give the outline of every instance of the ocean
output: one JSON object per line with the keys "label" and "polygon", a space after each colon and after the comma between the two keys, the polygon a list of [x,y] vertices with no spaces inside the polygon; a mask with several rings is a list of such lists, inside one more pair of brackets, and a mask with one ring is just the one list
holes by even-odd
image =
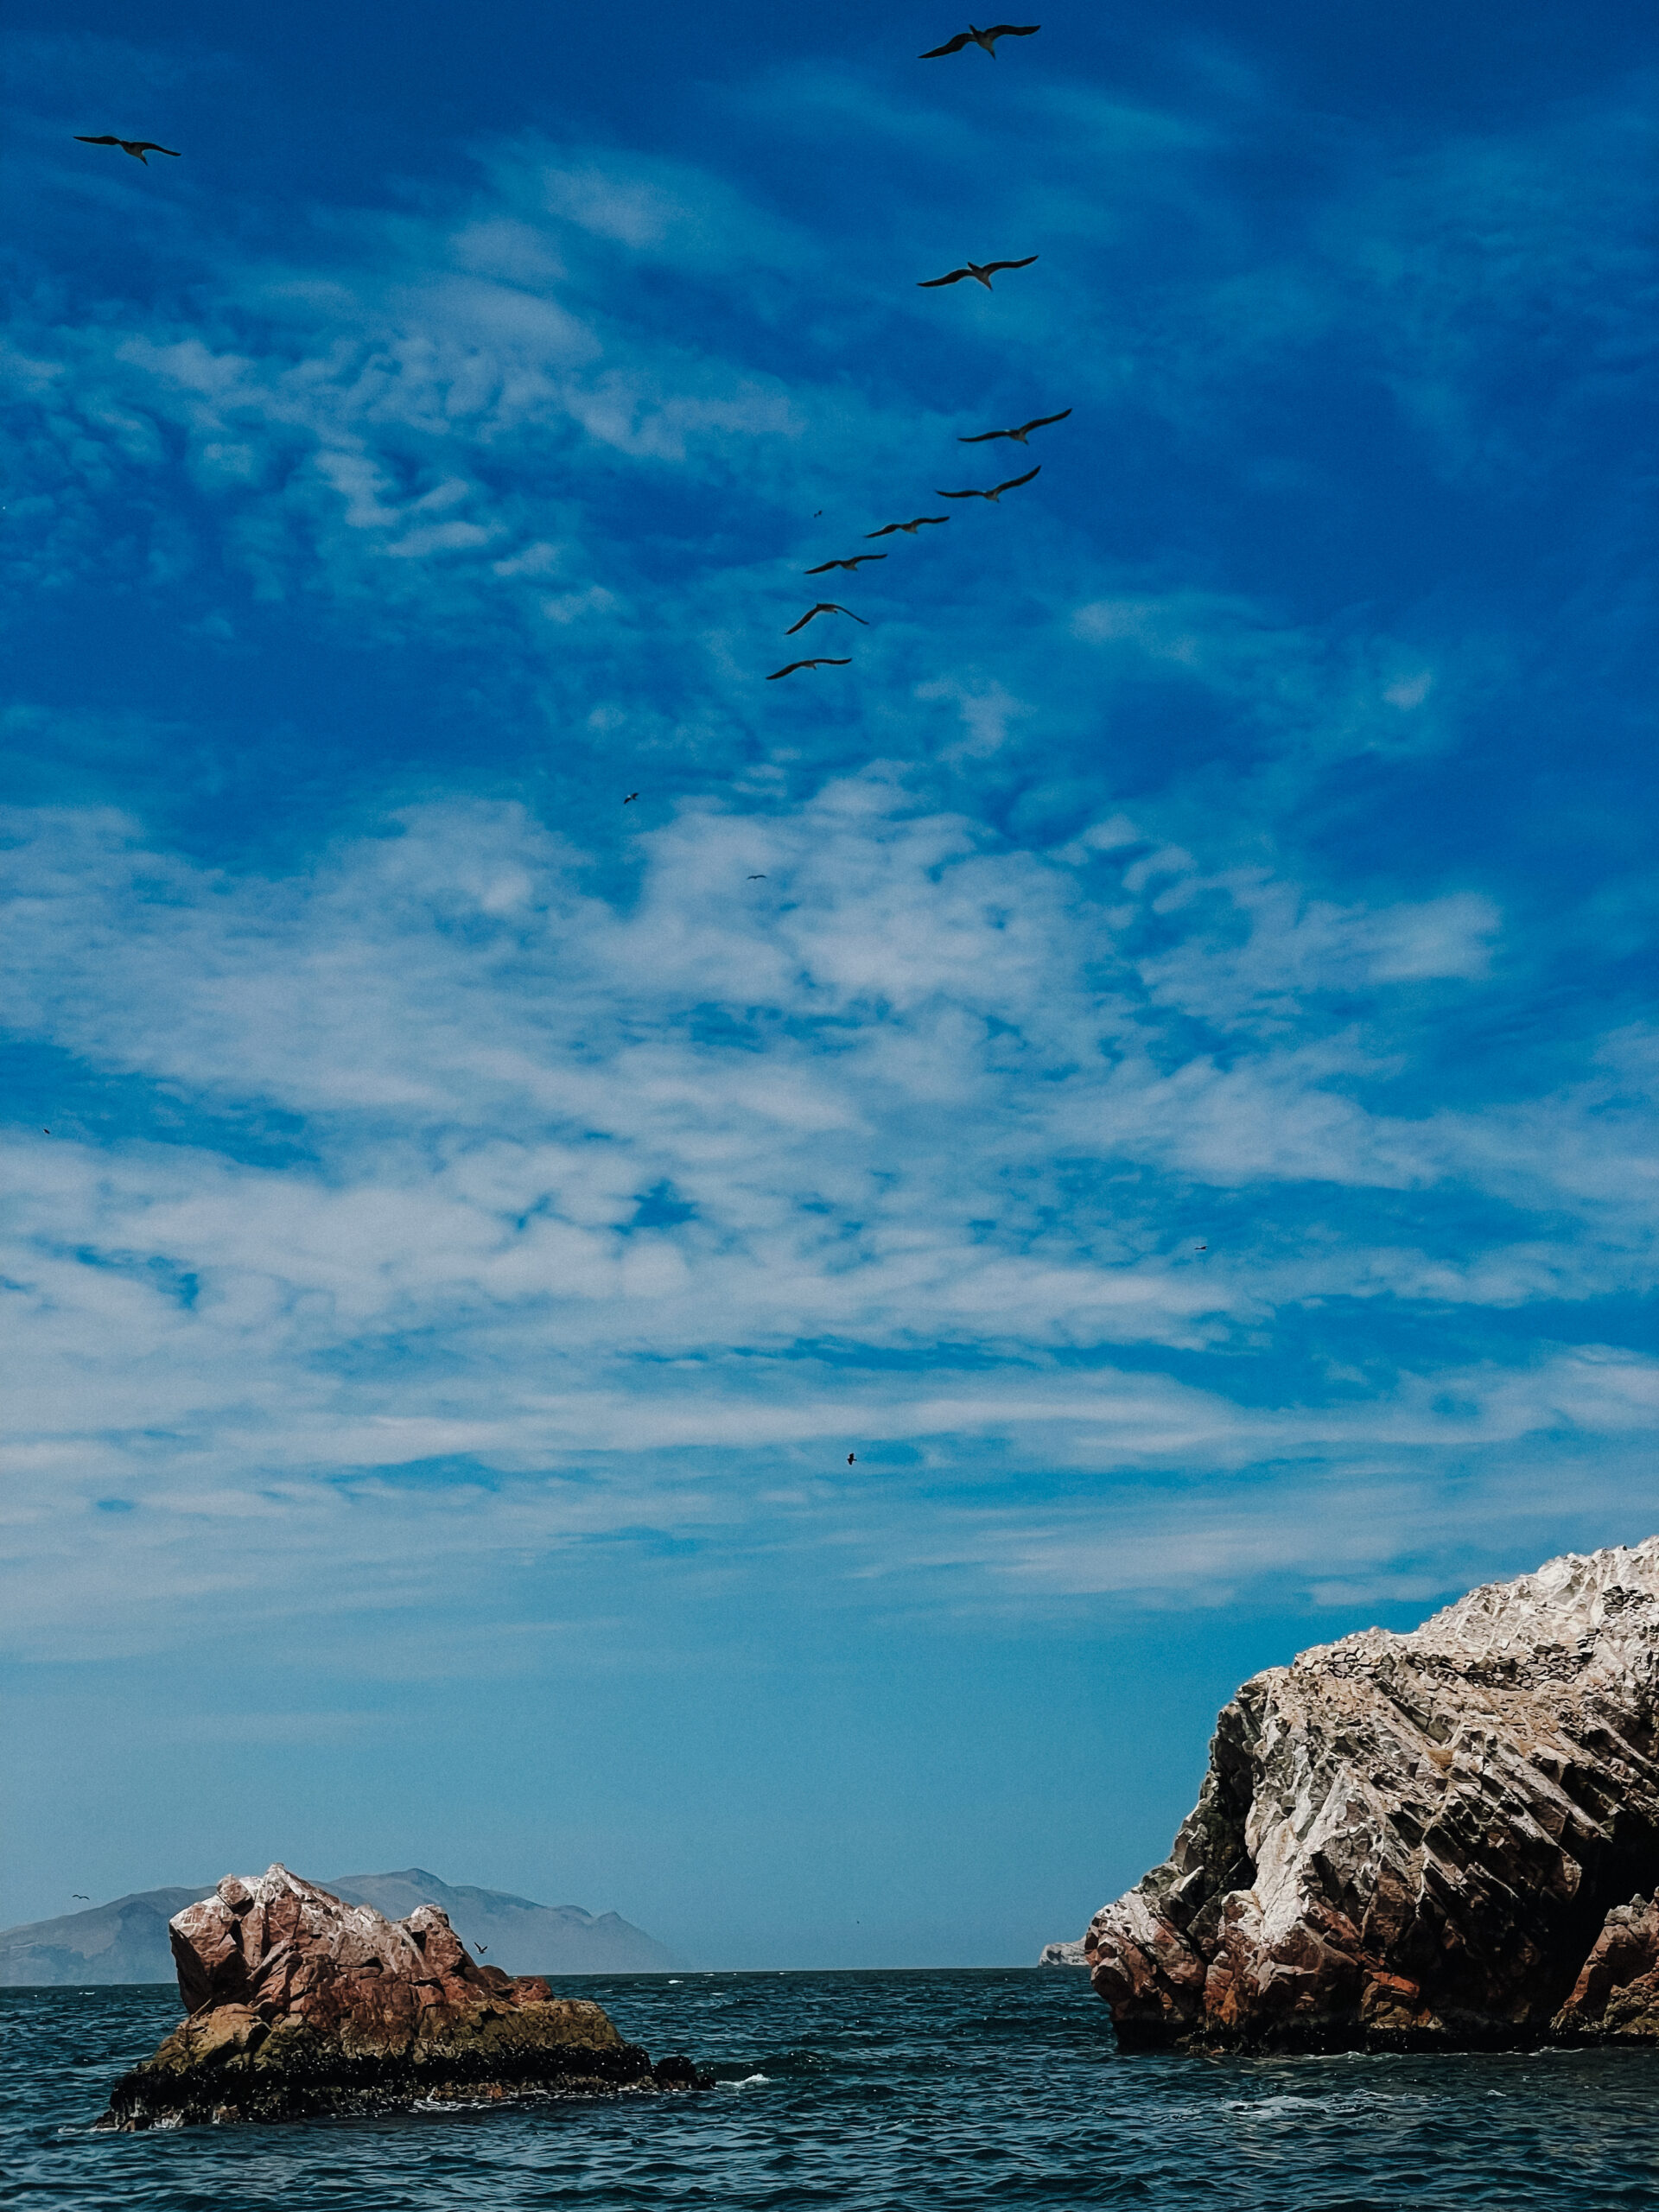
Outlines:
{"label": "ocean", "polygon": [[1124,2204],[1234,2212],[1466,2212],[1471,2206],[1597,2212],[1659,2205],[1659,2053],[1602,2050],[1526,2055],[1211,2060],[1116,2053],[1107,2013],[1079,1971],[707,1974],[563,1980],[560,1990],[593,1997],[654,2057],[682,2050],[718,2072],[720,2087],[702,2094],[122,2137],[90,2133],[116,2075],[150,2050],[180,2016],[172,1992],[156,1987],[0,1991],[0,2190],[10,2212],[517,2212],[517,2208],[697,2208],[699,2212],[953,2212],[953,2208]]}

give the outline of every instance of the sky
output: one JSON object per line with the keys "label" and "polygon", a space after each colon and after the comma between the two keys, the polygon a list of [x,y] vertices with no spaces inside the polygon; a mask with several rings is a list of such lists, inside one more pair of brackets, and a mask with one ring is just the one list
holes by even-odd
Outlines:
{"label": "sky", "polygon": [[[1475,1583],[1659,1529],[1653,728],[1656,24],[1637,4],[1175,0],[1048,10],[1038,36],[921,62],[959,23],[940,7],[300,0],[276,10],[12,0],[5,84],[5,591],[0,1687],[7,1740],[0,1922],[282,1859],[310,1876],[402,1866],[630,1917],[704,1967],[1025,1964],[1158,1860],[1196,1791],[1215,1711],[1249,1673],[1367,1624],[1406,1628]],[[920,283],[971,259],[1036,255],[990,289]],[[181,149],[143,164],[74,137],[114,131]],[[1028,445],[957,442],[1069,408]],[[944,499],[1041,466],[1001,502]],[[802,652],[849,659],[766,683]]]}

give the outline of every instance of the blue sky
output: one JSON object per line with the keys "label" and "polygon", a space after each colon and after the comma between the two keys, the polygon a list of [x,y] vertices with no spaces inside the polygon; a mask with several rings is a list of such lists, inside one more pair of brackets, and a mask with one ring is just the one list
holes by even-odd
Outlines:
{"label": "blue sky", "polygon": [[[13,1749],[0,1918],[282,1858],[317,1875],[400,1864],[630,1916],[706,1964],[1017,1963],[1139,1875],[1191,1802],[1213,1711],[1246,1672],[1374,1620],[1402,1627],[1473,1582],[1659,1526],[1654,1264],[1654,28],[1636,6],[1061,9],[998,58],[914,59],[959,25],[936,8],[296,7],[232,18],[192,0],[130,11],[18,0],[7,83],[4,885],[5,1689]],[[830,582],[858,615],[783,636],[864,532],[1037,461],[1036,481]],[[963,259],[1037,253],[994,291],[916,285]],[[109,130],[182,148],[146,168],[73,137]],[[955,441],[1069,406],[1029,450]],[[804,646],[852,664],[763,682]]]}

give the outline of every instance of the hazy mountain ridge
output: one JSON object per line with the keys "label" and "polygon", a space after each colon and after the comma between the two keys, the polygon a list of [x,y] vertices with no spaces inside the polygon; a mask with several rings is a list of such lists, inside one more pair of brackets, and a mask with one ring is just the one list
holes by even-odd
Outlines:
{"label": "hazy mountain ridge", "polygon": [[[349,1903],[369,1903],[391,1918],[403,1917],[422,1902],[439,1905],[465,1942],[510,1973],[590,1974],[672,1971],[684,1963],[666,1947],[613,1911],[595,1916],[573,1905],[546,1907],[531,1900],[471,1885],[451,1886],[423,1868],[333,1878],[320,1885]],[[167,1982],[175,1979],[167,1923],[180,1910],[213,1893],[213,1883],[134,1892],[77,1913],[0,1930],[0,1987]]]}

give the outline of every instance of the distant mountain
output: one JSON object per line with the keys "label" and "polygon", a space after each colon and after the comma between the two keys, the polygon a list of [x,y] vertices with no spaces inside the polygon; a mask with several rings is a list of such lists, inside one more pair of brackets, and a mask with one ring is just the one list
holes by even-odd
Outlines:
{"label": "distant mountain", "polygon": [[346,1877],[322,1885],[347,1901],[370,1903],[390,1918],[403,1918],[420,1903],[435,1904],[448,1914],[455,1930],[474,1948],[487,1945],[486,1961],[512,1974],[606,1974],[677,1970],[684,1962],[654,1938],[612,1911],[595,1916],[574,1905],[548,1907],[518,1897],[467,1885],[451,1887],[424,1869],[412,1868],[401,1872]]}
{"label": "distant mountain", "polygon": [[[562,1974],[673,1971],[683,1963],[664,1946],[613,1912],[595,1916],[575,1906],[547,1907],[518,1897],[467,1885],[452,1887],[423,1869],[413,1868],[398,1872],[348,1876],[321,1885],[350,1903],[370,1903],[391,1918],[403,1917],[422,1902],[440,1905],[465,1941],[510,1973]],[[77,1914],[0,1930],[0,1986],[172,1982],[175,1979],[167,1923],[176,1912],[213,1892],[209,1884],[133,1893]]]}

